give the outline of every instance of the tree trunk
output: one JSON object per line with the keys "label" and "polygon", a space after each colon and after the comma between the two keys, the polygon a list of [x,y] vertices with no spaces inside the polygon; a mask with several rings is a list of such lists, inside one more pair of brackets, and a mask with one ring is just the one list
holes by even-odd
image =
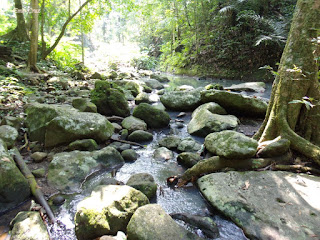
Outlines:
{"label": "tree trunk", "polygon": [[39,72],[39,71],[36,65],[37,61],[38,40],[39,25],[38,21],[39,11],[39,5],[38,0],[31,0],[32,21],[31,37],[30,44],[30,50],[28,58],[28,69],[29,67],[30,71]]}
{"label": "tree trunk", "polygon": [[41,9],[41,56],[43,57],[45,53],[46,49],[46,43],[44,37],[44,32],[45,16],[45,0],[42,0]]}
{"label": "tree trunk", "polygon": [[[320,0],[298,0],[286,46],[283,52],[277,77],[274,82],[270,101],[265,119],[255,138],[260,138],[260,142],[273,139],[279,136],[291,140],[291,148],[313,160],[320,165],[320,107],[319,103],[320,98],[319,83],[317,77],[318,67],[316,63],[314,54],[319,46],[312,40],[316,39],[319,34],[320,22]],[[315,106],[309,110],[305,107],[308,102],[302,100],[306,95]],[[300,103],[289,103],[294,100],[301,100]]]}

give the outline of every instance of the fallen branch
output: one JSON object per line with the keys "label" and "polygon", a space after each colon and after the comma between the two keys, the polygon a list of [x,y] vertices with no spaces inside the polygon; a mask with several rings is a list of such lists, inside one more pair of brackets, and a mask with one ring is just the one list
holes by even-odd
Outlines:
{"label": "fallen branch", "polygon": [[16,148],[14,150],[13,157],[16,163],[20,170],[27,180],[31,189],[31,191],[36,200],[43,206],[50,220],[53,222],[55,221],[55,218],[51,209],[44,197],[44,196],[33,175],[27,166],[19,152]]}
{"label": "fallen branch", "polygon": [[272,168],[272,170],[286,171],[301,172],[306,173],[308,172],[320,175],[320,170],[315,168],[302,166],[303,165],[274,165],[270,168]]}
{"label": "fallen branch", "polygon": [[138,143],[124,140],[117,139],[113,137],[109,138],[114,141],[115,141],[128,144],[138,146],[144,148],[146,147]]}
{"label": "fallen branch", "polygon": [[117,121],[120,122],[124,120],[124,118],[123,117],[115,116],[111,116],[106,118],[108,119],[106,120],[113,122],[113,121]]}

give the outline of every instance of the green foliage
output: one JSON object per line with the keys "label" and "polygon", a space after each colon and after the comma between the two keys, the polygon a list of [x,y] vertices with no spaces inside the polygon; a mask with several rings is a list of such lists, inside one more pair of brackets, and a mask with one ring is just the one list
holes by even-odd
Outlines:
{"label": "green foliage", "polygon": [[291,104],[304,104],[304,105],[307,109],[308,110],[309,110],[317,105],[312,103],[316,100],[315,99],[307,97],[306,95],[305,97],[304,97],[300,100],[293,100],[288,103]]}
{"label": "green foliage", "polygon": [[131,64],[131,65],[138,69],[149,70],[154,69],[156,68],[158,64],[158,60],[154,57],[143,54],[145,55],[139,56],[141,57],[133,58]]}

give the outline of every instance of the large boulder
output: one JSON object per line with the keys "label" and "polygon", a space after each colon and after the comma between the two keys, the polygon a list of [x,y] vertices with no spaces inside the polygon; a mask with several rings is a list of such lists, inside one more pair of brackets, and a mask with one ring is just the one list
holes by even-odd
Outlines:
{"label": "large boulder", "polygon": [[130,177],[127,182],[126,185],[130,186],[142,192],[143,193],[150,199],[156,195],[157,188],[157,184],[156,184],[154,179],[153,176],[147,173],[137,173],[139,174],[135,174]]}
{"label": "large boulder", "polygon": [[128,136],[128,140],[134,142],[145,142],[152,141],[153,137],[154,136],[150,133],[146,131],[141,130],[137,130],[133,132]]}
{"label": "large boulder", "polygon": [[231,130],[227,130],[221,132],[213,133],[209,134],[205,139],[204,144],[207,150],[213,154],[217,155],[221,157],[231,159],[231,158],[240,159],[250,158],[255,156],[257,149],[258,145],[257,141],[242,134]]}
{"label": "large boulder", "polygon": [[131,187],[127,186],[107,185],[109,186],[99,185],[91,194],[91,196],[85,199],[78,204],[75,219],[75,232],[78,240],[82,240],[93,239],[105,235],[114,235],[119,231],[125,231],[128,223],[134,212],[140,207],[149,203],[148,198],[141,192]]}
{"label": "large boulder", "polygon": [[235,84],[234,84],[229,87],[228,87],[223,88],[226,90],[237,91],[242,92],[240,91],[255,92],[264,92],[266,87],[266,84],[263,82],[245,82],[247,83]]}
{"label": "large boulder", "polygon": [[136,130],[147,130],[147,124],[142,120],[133,116],[129,116],[123,120],[121,124],[123,128],[127,129],[130,133]]}
{"label": "large boulder", "polygon": [[72,106],[77,109],[81,112],[92,112],[97,113],[97,106],[93,103],[88,100],[90,99],[82,98],[74,98],[72,102]]}
{"label": "large boulder", "polygon": [[48,184],[53,187],[63,192],[68,193],[72,193],[80,191],[81,186],[82,182],[86,180],[87,177],[95,171],[101,170],[101,168],[112,168],[120,166],[124,164],[124,160],[120,154],[115,148],[111,147],[107,147],[98,151],[88,152],[82,152],[78,151],[66,152],[59,153],[54,155],[53,159],[50,163],[48,173]]}
{"label": "large boulder", "polygon": [[152,89],[155,89],[159,90],[164,88],[163,84],[161,84],[158,80],[154,79],[145,79],[143,80],[146,84],[146,85]]}
{"label": "large boulder", "polygon": [[235,130],[238,126],[239,121],[238,118],[232,115],[222,115],[216,114],[216,112],[225,113],[224,109],[218,105],[214,103],[208,103],[203,105],[196,109],[192,115],[192,119],[188,125],[188,133],[191,134],[200,136],[204,137],[210,133],[215,132],[219,132],[225,130]]}
{"label": "large boulder", "polygon": [[190,137],[182,139],[177,148],[179,152],[196,152],[200,151],[202,147],[201,144],[194,140],[193,138]]}
{"label": "large boulder", "polygon": [[270,141],[267,141],[259,143],[259,150],[256,154],[260,157],[269,158],[281,156],[288,152],[289,151],[291,142],[288,139],[284,139],[280,137]]}
{"label": "large boulder", "polygon": [[14,127],[6,125],[2,125],[1,127],[0,125],[0,138],[4,140],[8,148],[14,147],[13,146],[15,142],[18,137],[18,131]]}
{"label": "large boulder", "polygon": [[315,236],[320,236],[319,220],[320,212],[320,203],[318,197],[320,194],[320,177],[276,171],[251,172],[237,172],[232,171],[225,173],[215,173],[204,176],[198,180],[198,186],[203,195],[215,209],[217,209],[241,227],[250,239],[314,239]]}
{"label": "large boulder", "polygon": [[97,106],[98,112],[104,115],[114,115],[124,117],[126,117],[130,115],[130,111],[129,106],[124,93],[122,89],[113,85],[113,83],[106,81],[99,80],[95,82],[95,88],[92,92],[91,95],[91,99],[93,103]]}
{"label": "large boulder", "polygon": [[2,139],[0,139],[0,213],[5,211],[17,205],[22,202],[30,196],[30,190],[28,182],[17,167],[13,160],[10,156],[7,151],[6,145]]}
{"label": "large boulder", "polygon": [[16,216],[12,221],[11,224],[12,228],[11,233],[11,240],[50,240],[50,237],[47,230],[46,225],[45,225],[39,212],[35,211],[27,211],[25,212],[19,212]]}
{"label": "large boulder", "polygon": [[194,234],[186,230],[176,223],[159,205],[155,204],[149,204],[139,208],[133,215],[127,227],[128,240],[170,240],[191,240],[201,239]]}
{"label": "large boulder", "polygon": [[192,111],[200,105],[201,101],[200,92],[202,90],[201,88],[189,91],[175,91],[167,92],[163,95],[162,95],[160,99],[164,106],[169,109],[177,111]]}
{"label": "large boulder", "polygon": [[168,126],[168,125],[170,121],[170,117],[168,113],[162,110],[156,108],[146,103],[140,103],[134,110],[132,115],[145,121],[146,122],[148,127],[155,128],[160,128]]}
{"label": "large boulder", "polygon": [[198,153],[186,152],[182,152],[184,153],[180,153],[177,157],[177,162],[182,165],[188,168],[192,167],[198,163],[201,159],[201,157]]}
{"label": "large boulder", "polygon": [[213,102],[217,103],[227,110],[229,113],[237,115],[246,116],[260,117],[264,117],[267,109],[267,103],[260,99],[252,97],[246,96],[236,93],[220,90],[207,90],[201,92],[201,101],[205,103],[209,102]]}
{"label": "large boulder", "polygon": [[175,135],[170,135],[168,136],[163,138],[159,140],[158,145],[159,143],[159,146],[168,148],[169,149],[173,150],[177,149],[179,145],[182,140],[181,138]]}
{"label": "large boulder", "polygon": [[112,136],[114,129],[111,123],[107,119],[107,118],[97,113],[81,112],[67,105],[53,105],[34,103],[29,105],[26,109],[27,116],[26,120],[26,124],[28,128],[29,136],[31,141],[37,141],[45,143],[45,147],[52,147],[63,144],[67,144],[79,139],[86,139],[91,138],[99,142],[103,142],[107,140]]}

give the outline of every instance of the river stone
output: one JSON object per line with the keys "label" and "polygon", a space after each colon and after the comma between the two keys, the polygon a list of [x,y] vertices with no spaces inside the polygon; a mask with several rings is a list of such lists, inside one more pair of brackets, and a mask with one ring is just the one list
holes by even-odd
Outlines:
{"label": "river stone", "polygon": [[110,185],[106,186],[100,185],[93,190],[91,196],[83,200],[78,204],[75,216],[75,232],[78,240],[94,239],[103,235],[114,235],[119,231],[125,231],[128,223],[131,217],[136,210],[138,208],[149,203],[148,198],[141,192],[131,187],[127,186]]}
{"label": "river stone", "polygon": [[205,110],[206,110],[214,114],[225,115],[227,114],[226,110],[223,108],[218,104],[213,102],[209,102],[201,105],[193,111],[192,116],[193,117],[194,117]]}
{"label": "river stone", "polygon": [[197,153],[187,152],[183,152],[178,155],[177,158],[178,163],[188,168],[192,167],[193,166],[199,162],[201,160],[201,156]]}
{"label": "river stone", "polygon": [[175,135],[170,135],[166,137],[165,137],[160,140],[159,140],[158,144],[163,147],[165,147],[172,150],[177,149],[180,142],[181,142],[181,138]]}
{"label": "river stone", "polygon": [[200,94],[201,88],[197,89],[188,91],[175,91],[167,92],[163,95],[160,98],[161,101],[166,108],[177,111],[192,111],[200,105],[201,101]]}
{"label": "river stone", "polygon": [[0,137],[6,144],[8,148],[9,148],[13,147],[15,142],[18,137],[18,132],[15,128],[8,125],[4,125],[0,126]]}
{"label": "river stone", "polygon": [[226,90],[237,91],[242,92],[240,91],[257,92],[264,92],[266,87],[266,84],[263,82],[245,82],[247,83],[235,84],[234,84],[229,87],[228,87],[223,88]]}
{"label": "river stone", "polygon": [[320,177],[278,171],[248,172],[236,172],[233,171],[225,173],[215,173],[204,176],[198,180],[199,189],[212,206],[220,211],[238,225],[243,228],[247,236],[251,239],[260,239],[264,240],[275,239],[314,239],[314,236],[320,236],[319,220],[320,214],[320,202],[316,196],[320,196]]}
{"label": "river stone", "polygon": [[153,176],[147,173],[139,173],[131,176],[128,180],[126,184],[127,185],[136,189],[140,191],[145,194],[148,198],[149,200],[156,195],[157,187],[157,185],[154,180]]}
{"label": "river stone", "polygon": [[132,115],[140,119],[144,120],[147,124],[148,127],[153,128],[158,128],[167,127],[170,121],[170,117],[168,113],[162,110],[156,108],[146,103],[140,103],[134,110]]}
{"label": "river stone", "polygon": [[95,82],[95,88],[91,93],[91,101],[97,106],[98,112],[104,115],[114,115],[124,117],[126,117],[130,115],[130,109],[124,93],[119,87],[114,87],[112,83],[107,81],[105,81],[99,80]]}
{"label": "river stone", "polygon": [[137,160],[138,156],[138,155],[135,150],[132,149],[128,149],[123,151],[122,150],[121,154],[123,158],[126,162],[131,162]]}
{"label": "river stone", "polygon": [[71,79],[64,77],[59,76],[55,76],[53,77],[48,80],[47,81],[48,84],[53,84],[58,86],[64,90],[67,90],[69,88],[69,84],[68,81],[73,79]]}
{"label": "river stone", "polygon": [[106,147],[98,151],[88,152],[73,151],[71,152],[65,152],[59,153],[54,155],[54,157],[49,166],[48,175],[48,184],[64,193],[72,193],[77,192],[80,190],[82,182],[92,173],[103,168],[112,168],[117,167],[124,164],[124,160],[120,154],[115,148],[111,147]]}
{"label": "river stone", "polygon": [[30,196],[30,190],[29,185],[27,181],[18,168],[9,154],[7,150],[6,145],[2,139],[0,139],[0,213],[5,211],[17,205],[22,202]]}
{"label": "river stone", "polygon": [[134,100],[135,100],[135,104],[137,105],[141,103],[149,103],[151,102],[149,98],[149,95],[147,93],[143,92],[140,93],[136,96]]}
{"label": "river stone", "polygon": [[257,141],[242,134],[231,130],[227,130],[220,132],[216,133],[212,133],[207,136],[204,143],[207,150],[213,154],[226,158],[244,159],[253,157],[256,153],[258,145]]}
{"label": "river stone", "polygon": [[147,86],[153,89],[159,90],[164,88],[163,84],[161,84],[158,80],[154,79],[144,79],[143,81],[145,82]]}
{"label": "river stone", "polygon": [[19,129],[21,125],[22,119],[20,118],[15,117],[11,116],[4,116],[2,120],[1,121],[0,125],[8,125],[15,128],[16,130],[20,130]]}
{"label": "river stone", "polygon": [[46,226],[43,221],[41,217],[39,212],[35,211],[27,211],[25,212],[19,212],[16,216],[11,222],[11,226],[13,226],[11,233],[11,240],[50,240],[50,239]]}
{"label": "river stone", "polygon": [[103,78],[103,76],[98,72],[94,72],[90,77],[90,79],[97,79],[102,80]]}
{"label": "river stone", "polygon": [[226,91],[218,90],[207,90],[201,92],[201,101],[205,103],[210,102],[215,102],[222,106],[223,108],[227,109],[228,113],[244,116],[260,117],[264,117],[267,109],[267,103],[264,101],[254,97],[244,96],[240,94]]}
{"label": "river stone", "polygon": [[160,205],[154,204],[149,204],[139,208],[133,215],[127,227],[128,240],[177,240],[197,240],[201,238],[188,231],[183,228],[179,225],[162,209]]}
{"label": "river stone", "polygon": [[150,133],[142,130],[137,130],[133,132],[128,136],[128,140],[130,141],[137,142],[143,142],[152,141],[153,137],[154,136]]}
{"label": "river stone", "polygon": [[169,81],[169,79],[167,77],[156,74],[151,74],[150,77],[151,79],[155,79],[162,83],[170,82]]}
{"label": "river stone", "polygon": [[68,145],[68,149],[72,151],[74,150],[87,151],[93,151],[98,149],[98,145],[94,139],[83,139],[81,140],[77,140],[73,142]]}
{"label": "river stone", "polygon": [[182,140],[179,144],[177,148],[180,152],[196,152],[200,150],[201,150],[201,144],[194,140],[194,139],[190,137],[188,138],[182,139]]}
{"label": "river stone", "polygon": [[39,168],[34,170],[32,170],[32,174],[33,174],[35,178],[40,178],[45,177],[45,175],[46,171],[44,167]]}
{"label": "river stone", "polygon": [[127,129],[130,132],[132,132],[136,130],[147,130],[147,124],[142,120],[133,116],[129,116],[123,120],[121,124],[123,128]]}
{"label": "river stone", "polygon": [[290,142],[288,139],[284,139],[278,138],[271,141],[260,142],[259,147],[262,146],[264,147],[260,149],[257,154],[260,157],[269,158],[281,156],[288,152],[290,148]]}
{"label": "river stone", "polygon": [[111,123],[107,119],[107,118],[97,113],[82,112],[78,112],[78,110],[67,105],[53,105],[34,103],[27,106],[26,111],[27,115],[26,122],[28,129],[30,140],[35,141],[44,142],[46,147],[52,147],[63,144],[72,142],[79,139],[91,138],[99,142],[103,142],[107,140],[112,136],[114,129]]}
{"label": "river stone", "polygon": [[192,86],[188,85],[182,85],[177,87],[173,90],[178,91],[190,91],[196,89]]}
{"label": "river stone", "polygon": [[93,103],[88,100],[89,99],[81,98],[75,98],[77,99],[73,99],[72,104],[73,107],[77,109],[81,112],[90,112],[97,113],[97,106]]}
{"label": "river stone", "polygon": [[153,158],[156,160],[169,160],[173,158],[174,156],[172,151],[165,147],[160,147],[155,150],[153,154]]}
{"label": "river stone", "polygon": [[36,162],[38,163],[43,161],[48,155],[46,152],[34,152],[30,157]]}

